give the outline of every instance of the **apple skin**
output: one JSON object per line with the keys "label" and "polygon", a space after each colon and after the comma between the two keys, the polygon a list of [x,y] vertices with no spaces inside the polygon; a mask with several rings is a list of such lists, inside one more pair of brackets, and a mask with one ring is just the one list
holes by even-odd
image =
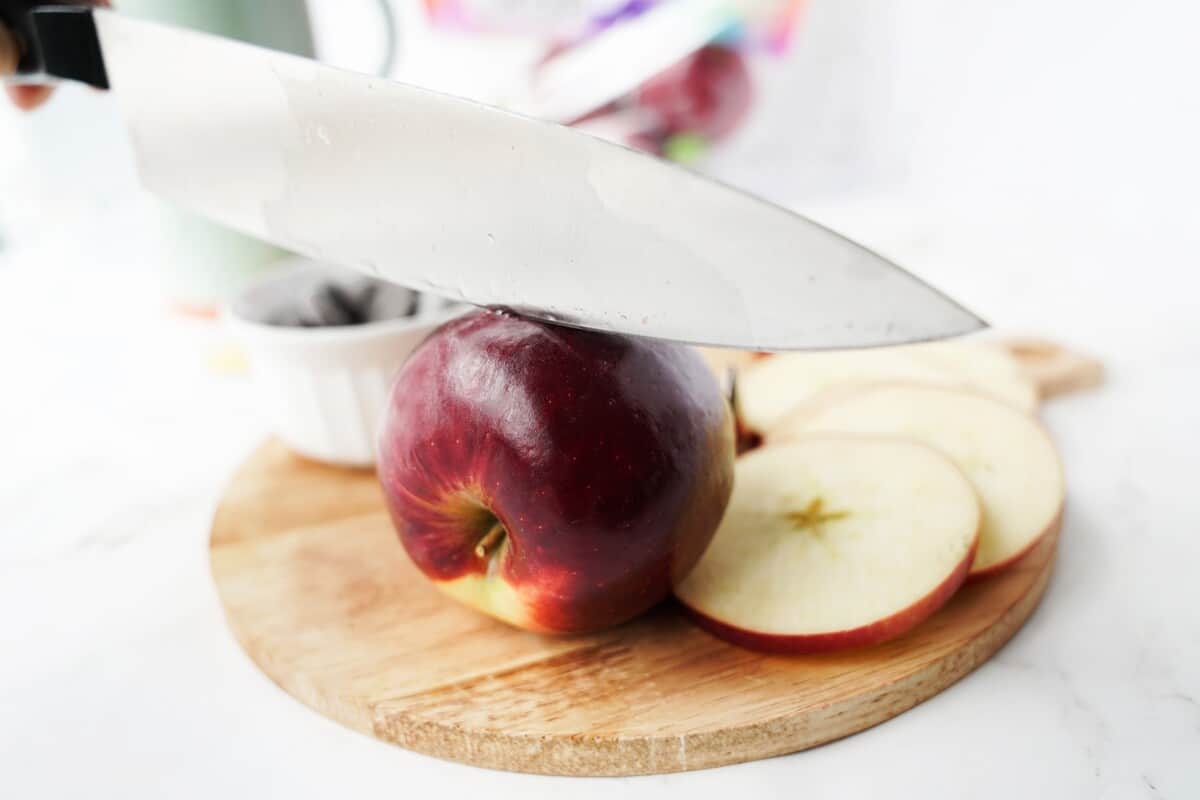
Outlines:
{"label": "apple skin", "polygon": [[807,635],[786,635],[744,629],[703,613],[681,602],[686,611],[698,625],[719,638],[747,649],[776,654],[797,655],[822,653],[853,648],[868,647],[897,637],[909,631],[944,606],[965,582],[978,545],[978,532],[975,541],[962,561],[942,582],[918,601],[888,617],[860,627],[841,631]]}
{"label": "apple skin", "polygon": [[[486,310],[460,317],[441,326],[409,357],[394,381],[380,439],[379,475],[393,523],[408,554],[421,571],[451,596],[519,627],[543,632],[570,633],[597,630],[618,624],[656,605],[694,567],[716,531],[733,487],[734,430],[728,404],[699,355],[685,346],[545,324],[504,311]],[[482,558],[474,549],[497,521],[505,528],[503,543]]]}
{"label": "apple skin", "polygon": [[708,45],[650,79],[639,88],[636,95],[636,104],[654,110],[661,119],[661,136],[687,132],[697,134],[710,141],[716,141],[729,134],[744,118],[750,107],[753,95],[752,81],[743,58],[736,50],[719,45]]}

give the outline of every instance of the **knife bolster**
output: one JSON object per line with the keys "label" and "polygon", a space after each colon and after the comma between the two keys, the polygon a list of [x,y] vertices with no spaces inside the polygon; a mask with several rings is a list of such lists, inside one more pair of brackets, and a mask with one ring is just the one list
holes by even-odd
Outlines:
{"label": "knife bolster", "polygon": [[50,0],[0,0],[0,23],[9,29],[18,49],[19,59],[16,66],[17,82],[38,82],[48,77],[82,82],[100,88],[109,88],[100,44],[91,8],[77,5],[52,4]]}
{"label": "knife bolster", "polygon": [[41,67],[46,74],[62,79],[78,81],[102,89],[110,88],[92,10],[88,8],[71,6],[41,6],[30,14],[34,34],[35,46],[40,53]]}

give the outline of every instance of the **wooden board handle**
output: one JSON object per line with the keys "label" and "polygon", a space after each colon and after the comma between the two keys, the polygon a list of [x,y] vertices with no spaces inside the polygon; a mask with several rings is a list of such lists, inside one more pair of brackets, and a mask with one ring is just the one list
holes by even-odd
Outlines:
{"label": "wooden board handle", "polygon": [[1032,338],[1006,340],[1001,343],[1021,364],[1027,376],[1034,381],[1043,400],[1053,397],[1097,387],[1104,382],[1105,372],[1103,364],[1095,359],[1069,350],[1053,342]]}

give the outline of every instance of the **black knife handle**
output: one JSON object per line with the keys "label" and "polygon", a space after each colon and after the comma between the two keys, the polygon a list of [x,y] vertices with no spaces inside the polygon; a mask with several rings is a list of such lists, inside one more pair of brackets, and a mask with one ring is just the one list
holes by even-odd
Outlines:
{"label": "black knife handle", "polygon": [[106,90],[109,85],[91,7],[85,5],[48,2],[44,0],[0,0],[0,21],[15,37],[21,54],[16,73],[22,76],[43,75],[59,79],[79,81]]}

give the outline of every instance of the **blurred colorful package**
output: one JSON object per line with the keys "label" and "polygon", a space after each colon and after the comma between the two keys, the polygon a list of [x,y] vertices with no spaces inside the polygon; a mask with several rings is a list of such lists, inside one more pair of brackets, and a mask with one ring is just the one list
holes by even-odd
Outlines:
{"label": "blurred colorful package", "polygon": [[[444,43],[454,39],[453,48],[469,42],[480,66],[490,73],[487,91],[472,93],[479,98],[529,115],[575,125],[601,136],[683,162],[694,161],[738,128],[754,104],[753,59],[777,57],[786,52],[803,17],[807,0],[423,0],[424,24]],[[522,43],[533,56],[504,78],[503,60],[481,56],[489,51],[513,53],[514,43]]]}

